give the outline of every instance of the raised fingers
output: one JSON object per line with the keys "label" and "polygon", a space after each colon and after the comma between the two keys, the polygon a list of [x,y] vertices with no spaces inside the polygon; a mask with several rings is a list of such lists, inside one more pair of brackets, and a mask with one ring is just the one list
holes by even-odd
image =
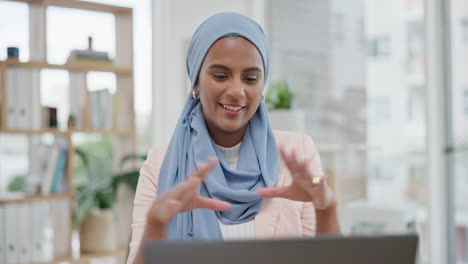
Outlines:
{"label": "raised fingers", "polygon": [[202,181],[206,176],[211,169],[216,165],[217,159],[212,157],[210,157],[207,163],[205,163],[199,164],[198,169],[189,176],[185,182],[187,186],[180,194],[181,201],[184,206],[188,204],[194,197],[197,193],[197,191]]}
{"label": "raised fingers", "polygon": [[179,200],[182,205],[182,211],[198,208],[205,208],[220,211],[226,210],[230,207],[229,203],[203,197],[198,194],[198,190],[203,180],[211,169],[217,164],[217,158],[209,158],[208,163],[203,163],[198,165],[198,169],[194,172],[182,183],[173,188],[170,195],[176,199]]}
{"label": "raised fingers", "polygon": [[149,214],[148,221],[157,224],[166,224],[178,213],[195,208],[196,201],[198,201],[198,208],[206,208],[219,211],[227,210],[229,208],[229,204],[225,202],[203,197],[198,194],[198,190],[204,178],[212,168],[216,165],[217,159],[210,158],[207,163],[200,164],[198,169],[184,181],[171,189],[156,200]]}
{"label": "raised fingers", "polygon": [[291,153],[287,153],[286,149],[281,145],[278,147],[280,154],[281,158],[282,158],[289,170],[293,173],[297,170],[298,164],[296,156],[295,150],[292,150]]}
{"label": "raised fingers", "polygon": [[148,219],[147,219],[149,223],[158,224],[165,224],[169,222],[176,214],[180,212],[182,204],[178,200],[170,198],[163,198],[156,200],[149,212]]}
{"label": "raised fingers", "polygon": [[208,209],[215,211],[224,211],[229,209],[231,205],[227,202],[210,198],[199,195],[198,194],[195,200],[194,207],[193,209],[197,208],[201,208]]}
{"label": "raised fingers", "polygon": [[194,195],[196,192],[202,181],[198,178],[190,176],[186,180],[179,184],[174,187],[164,194],[161,198],[166,197],[173,199],[184,201],[187,200],[187,196]]}
{"label": "raised fingers", "polygon": [[198,169],[194,172],[192,173],[191,177],[195,177],[201,179],[201,180],[205,178],[208,174],[209,171],[215,167],[218,161],[218,159],[214,157],[209,157],[208,161],[206,163],[198,164]]}
{"label": "raised fingers", "polygon": [[203,163],[198,165],[198,169],[194,172],[184,181],[176,186],[167,193],[170,196],[177,199],[182,199],[184,203],[184,201],[188,199],[195,194],[203,180],[211,169],[216,165],[217,159],[215,158],[210,158],[207,163]]}
{"label": "raised fingers", "polygon": [[186,180],[187,186],[186,184],[187,187],[181,190],[179,194],[179,200],[182,204],[183,210],[186,210],[187,208],[193,200],[198,194],[198,190],[200,186],[201,182],[201,180],[192,176],[191,176]]}
{"label": "raised fingers", "polygon": [[288,198],[289,194],[288,190],[290,187],[291,186],[286,186],[284,187],[275,187],[259,188],[257,191],[258,194],[263,197],[268,198],[276,198],[274,197],[283,198]]}
{"label": "raised fingers", "polygon": [[310,161],[306,159],[299,161],[297,154],[295,150],[292,150],[290,154],[287,153],[284,147],[280,146],[279,149],[280,154],[286,165],[290,171],[293,177],[297,175],[302,173],[306,173],[308,171],[308,167],[310,163]]}
{"label": "raised fingers", "polygon": [[279,149],[280,154],[286,165],[290,171],[292,176],[295,180],[311,182],[311,179],[313,184],[319,184],[323,182],[322,177],[318,176],[312,175],[310,167],[311,160],[307,159],[302,159],[304,160],[299,161],[298,156],[295,150],[293,150],[288,154],[284,147],[280,145],[278,149]]}

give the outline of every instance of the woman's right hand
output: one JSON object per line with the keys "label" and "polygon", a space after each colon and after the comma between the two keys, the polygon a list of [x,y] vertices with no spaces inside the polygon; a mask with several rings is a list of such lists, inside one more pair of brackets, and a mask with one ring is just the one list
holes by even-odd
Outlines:
{"label": "woman's right hand", "polygon": [[199,164],[198,169],[194,172],[184,181],[157,198],[150,209],[147,214],[147,227],[152,239],[165,239],[167,236],[167,226],[171,219],[175,217],[177,213],[188,211],[193,209],[202,208],[210,209],[216,211],[220,211],[229,210],[230,204],[226,202],[202,196],[197,193],[203,180],[211,169],[217,164],[217,158],[210,157],[207,163]]}

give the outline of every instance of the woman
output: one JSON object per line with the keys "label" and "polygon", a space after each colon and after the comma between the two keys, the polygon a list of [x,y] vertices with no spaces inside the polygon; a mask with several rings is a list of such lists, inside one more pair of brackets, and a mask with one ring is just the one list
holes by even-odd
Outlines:
{"label": "woman", "polygon": [[236,13],[220,13],[211,17],[201,24],[194,34],[190,44],[187,59],[187,68],[193,90],[187,101],[170,143],[167,147],[152,149],[142,168],[134,204],[133,233],[128,263],[142,263],[142,244],[150,239],[242,239],[296,237],[307,237],[319,233],[339,233],[334,195],[326,182],[322,171],[318,154],[310,138],[299,134],[271,130],[262,96],[263,89],[268,76],[269,61],[263,30],[255,21]]}

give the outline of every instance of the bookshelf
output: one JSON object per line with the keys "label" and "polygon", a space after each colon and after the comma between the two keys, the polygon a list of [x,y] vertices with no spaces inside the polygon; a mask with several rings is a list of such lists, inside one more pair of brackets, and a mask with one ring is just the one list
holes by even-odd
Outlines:
{"label": "bookshelf", "polygon": [[135,136],[135,129],[129,130],[123,130],[115,129],[111,130],[97,129],[75,129],[63,131],[56,129],[49,129],[29,130],[7,129],[0,129],[0,133],[5,134],[13,134],[28,135],[47,134],[51,134],[65,136],[69,136],[80,133],[89,134],[113,135],[116,136]]}
{"label": "bookshelf", "polygon": [[56,264],[65,262],[68,263],[81,263],[89,261],[94,259],[101,258],[107,258],[111,257],[116,258],[125,258],[127,254],[127,248],[123,248],[112,252],[105,253],[85,254],[84,254],[79,257],[81,258],[74,258],[70,257],[66,258],[60,258],[50,262],[34,262],[31,264]]}
{"label": "bookshelf", "polygon": [[[29,40],[30,58],[28,62],[21,62],[17,60],[8,60],[0,61],[0,135],[24,135],[31,143],[31,138],[48,134],[63,140],[66,151],[66,157],[64,175],[66,186],[60,193],[40,194],[28,194],[10,197],[5,197],[0,194],[0,206],[19,206],[30,203],[51,203],[64,200],[68,205],[67,223],[69,234],[65,253],[51,256],[47,261],[37,262],[32,255],[27,263],[43,264],[68,263],[86,263],[97,258],[110,257],[124,261],[127,253],[127,241],[120,241],[118,250],[104,253],[74,255],[72,250],[74,199],[74,180],[73,161],[75,155],[73,137],[78,134],[94,134],[111,136],[113,140],[113,171],[117,172],[121,170],[119,162],[124,155],[136,153],[136,138],[134,103],[133,40],[133,9],[129,8],[75,0],[0,0],[24,3],[28,5],[29,13]],[[47,63],[47,9],[52,6],[108,13],[113,15],[115,19],[115,56],[111,63],[91,62],[67,63],[61,65]],[[81,122],[75,127],[64,130],[35,125],[19,128],[10,126],[8,110],[8,72],[12,70],[23,71],[23,77],[29,78],[32,89],[40,89],[40,72],[44,69],[59,69],[68,72],[70,80],[69,86],[70,104],[77,98],[84,104],[79,107]],[[87,72],[107,72],[114,73],[116,77],[116,92],[120,95],[119,110],[119,119],[113,123],[112,127],[102,128],[94,128],[92,120],[92,105],[90,92],[87,83]],[[0,263],[11,263],[6,258],[6,252],[3,256],[0,251]],[[25,263],[17,258],[13,263]]]}
{"label": "bookshelf", "polygon": [[15,60],[7,60],[5,61],[0,61],[1,66],[2,68],[10,66],[14,66],[23,68],[38,69],[61,69],[69,71],[84,72],[93,71],[112,72],[118,74],[133,74],[133,69],[128,66],[118,66],[108,65],[100,63],[81,63],[69,64],[71,63],[61,65],[57,64],[50,64],[44,61],[22,62]]}
{"label": "bookshelf", "polygon": [[68,199],[72,198],[72,193],[61,193],[59,194],[39,195],[26,195],[23,197],[18,197],[4,198],[0,198],[0,204],[13,203],[17,203],[46,200],[61,199]]}

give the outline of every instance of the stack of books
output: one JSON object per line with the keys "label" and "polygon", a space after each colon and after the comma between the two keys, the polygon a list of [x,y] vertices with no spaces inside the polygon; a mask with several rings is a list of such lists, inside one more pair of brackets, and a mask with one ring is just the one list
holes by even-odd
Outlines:
{"label": "stack of books", "polygon": [[0,263],[25,263],[50,262],[55,259],[67,257],[70,251],[70,234],[71,226],[70,221],[63,220],[69,218],[70,204],[68,200],[63,200],[40,201],[0,204]]}
{"label": "stack of books", "polygon": [[16,67],[11,67],[6,69],[6,89],[7,129],[23,129],[27,130],[34,129],[43,129],[39,82],[36,81],[39,79],[39,72],[32,69]]}
{"label": "stack of books", "polygon": [[111,94],[108,89],[103,89],[90,92],[91,112],[91,124],[93,129],[101,129],[110,130],[118,128],[119,106],[119,97],[118,93]]}
{"label": "stack of books", "polygon": [[40,86],[37,80],[39,80],[39,72],[32,69],[16,67],[11,67],[6,70],[6,104],[7,110],[6,117],[8,129],[31,130],[37,130],[47,128],[58,128],[58,109],[55,107],[45,106],[41,105]]}
{"label": "stack of books", "polygon": [[32,194],[40,194],[47,195],[51,193],[62,193],[67,191],[66,171],[67,155],[68,154],[66,145],[60,144],[53,144],[51,145],[40,143],[35,145],[30,154],[31,155],[30,162],[30,169],[29,174],[26,180],[26,192]]}

